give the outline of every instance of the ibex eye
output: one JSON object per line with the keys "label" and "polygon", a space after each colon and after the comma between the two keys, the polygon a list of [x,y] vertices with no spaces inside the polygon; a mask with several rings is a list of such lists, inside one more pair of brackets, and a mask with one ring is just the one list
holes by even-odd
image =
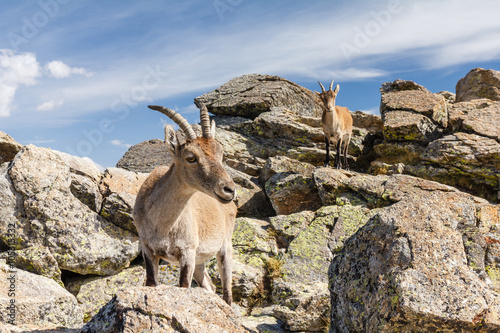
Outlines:
{"label": "ibex eye", "polygon": [[197,161],[195,157],[194,156],[190,156],[186,158],[187,162],[191,163],[195,163]]}

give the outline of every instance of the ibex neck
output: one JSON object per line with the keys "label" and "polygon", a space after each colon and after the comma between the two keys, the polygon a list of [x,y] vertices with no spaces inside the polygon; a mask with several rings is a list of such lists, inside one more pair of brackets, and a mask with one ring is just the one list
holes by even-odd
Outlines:
{"label": "ibex neck", "polygon": [[170,169],[164,177],[162,186],[160,187],[162,190],[162,197],[164,198],[164,202],[162,210],[174,223],[177,219],[184,210],[190,199],[196,190],[186,184],[182,179],[179,172],[177,169],[175,164],[173,164]]}

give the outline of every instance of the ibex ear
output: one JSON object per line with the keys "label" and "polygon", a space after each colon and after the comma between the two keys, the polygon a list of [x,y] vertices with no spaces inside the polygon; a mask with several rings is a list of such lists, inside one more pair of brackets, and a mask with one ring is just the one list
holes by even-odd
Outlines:
{"label": "ibex ear", "polygon": [[175,156],[179,145],[179,141],[178,140],[175,132],[172,126],[167,124],[166,124],[164,128],[165,136],[165,142],[172,156]]}
{"label": "ibex ear", "polygon": [[338,93],[340,88],[339,89],[339,84],[337,84],[335,89],[334,92],[337,93]]}
{"label": "ibex ear", "polygon": [[215,138],[216,126],[215,122],[216,121],[212,120],[211,124],[211,128],[210,130],[212,139],[213,138]]}

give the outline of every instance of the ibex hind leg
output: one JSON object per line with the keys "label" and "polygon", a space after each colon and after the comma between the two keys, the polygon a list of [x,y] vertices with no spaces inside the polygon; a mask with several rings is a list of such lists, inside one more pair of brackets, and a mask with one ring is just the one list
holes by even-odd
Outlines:
{"label": "ibex hind leg", "polygon": [[142,252],[143,258],[145,262],[146,268],[146,281],[145,285],[155,287],[158,283],[158,277],[159,257],[154,255],[146,246],[142,246]]}
{"label": "ibex hind leg", "polygon": [[232,246],[229,241],[229,244],[226,244],[217,254],[217,262],[222,284],[223,292],[223,299],[227,304],[231,305],[232,301]]}
{"label": "ibex hind leg", "polygon": [[215,287],[211,280],[210,276],[209,276],[204,264],[200,264],[195,266],[194,275],[193,277],[200,287],[202,287],[210,291],[215,292]]}
{"label": "ibex hind leg", "polygon": [[348,150],[350,142],[351,137],[350,136],[343,142],[345,143],[344,146],[343,150],[344,160],[345,169],[348,170],[349,170],[348,159]]}
{"label": "ibex hind leg", "polygon": [[335,166],[337,169],[341,169],[342,167],[342,165],[340,155],[342,148],[342,141],[343,140],[339,139],[336,146],[336,149]]}
{"label": "ibex hind leg", "polygon": [[327,167],[329,165],[330,157],[330,140],[329,138],[325,136],[326,150],[326,155],[324,163],[324,167]]}

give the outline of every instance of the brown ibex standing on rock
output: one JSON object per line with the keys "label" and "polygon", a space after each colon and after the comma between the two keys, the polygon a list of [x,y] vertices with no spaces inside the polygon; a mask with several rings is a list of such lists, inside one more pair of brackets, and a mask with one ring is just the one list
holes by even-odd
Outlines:
{"label": "brown ibex standing on rock", "polygon": [[223,299],[230,305],[232,301],[231,281],[232,277],[232,236],[237,208],[233,201],[235,197],[235,184],[222,165],[223,152],[222,147],[214,138],[215,132],[215,122],[211,124],[206,106],[200,102],[200,117],[203,136],[199,138],[187,121],[177,112],[161,106],[148,106],[166,115],[178,124],[188,138],[183,143],[169,124],[165,127],[165,140],[173,159],[173,163],[170,167],[162,166],[155,168],[143,184],[138,194],[133,212],[134,222],[137,227],[144,260],[146,265],[146,286],[154,286],[158,285],[158,270],[160,257],[173,264],[180,266],[180,286],[188,288],[191,284],[193,278],[201,287],[214,292],[215,288],[203,264],[216,253],[223,290]]}
{"label": "brown ibex standing on rock", "polygon": [[336,144],[337,152],[336,151],[335,166],[337,168],[342,168],[342,162],[340,158],[341,151],[344,156],[344,166],[347,170],[349,168],[347,158],[348,147],[351,139],[353,120],[350,112],[348,108],[335,105],[335,100],[339,90],[339,86],[338,84],[333,92],[332,89],[334,80],[333,79],[327,92],[321,83],[322,82],[318,82],[321,87],[322,91],[321,93],[316,92],[323,103],[323,112],[321,122],[325,137],[326,147],[326,156],[324,166],[328,166],[330,159],[330,144]]}

